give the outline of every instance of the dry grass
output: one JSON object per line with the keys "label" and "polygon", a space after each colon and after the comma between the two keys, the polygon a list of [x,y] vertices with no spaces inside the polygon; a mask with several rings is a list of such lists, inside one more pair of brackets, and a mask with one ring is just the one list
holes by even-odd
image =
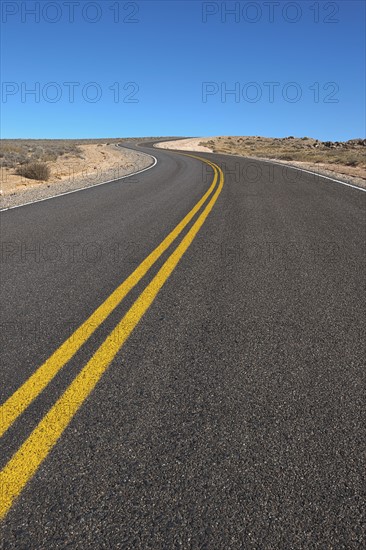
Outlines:
{"label": "dry grass", "polygon": [[85,145],[91,145],[103,148],[108,145],[125,141],[134,141],[139,138],[102,138],[98,139],[57,140],[45,139],[0,139],[0,155],[1,189],[0,194],[4,193],[6,189],[25,184],[27,182],[14,178],[18,175],[29,180],[47,181],[51,178],[60,179],[57,174],[66,163],[70,170],[74,172],[74,165],[79,167],[81,161],[87,166],[91,156],[85,153]]}
{"label": "dry grass", "polygon": [[51,172],[50,167],[46,163],[34,161],[35,162],[28,162],[19,166],[15,170],[16,174],[24,177],[30,179],[42,181],[46,181],[49,179]]}
{"label": "dry grass", "polygon": [[285,138],[241,137],[237,136],[233,137],[217,137],[200,142],[202,145],[210,148],[213,152],[235,154],[248,157],[270,158],[288,161],[295,161],[308,162],[314,164],[322,163],[352,167],[357,167],[366,171],[366,140],[356,139],[345,142],[324,142],[314,139],[306,137],[300,138],[289,137]]}
{"label": "dry grass", "polygon": [[72,188],[77,185],[83,186],[85,181],[95,183],[109,179],[115,179],[122,173],[133,171],[134,166],[131,159],[139,165],[140,163],[135,153],[131,154],[125,150],[116,148],[115,144],[119,143],[128,145],[133,143],[153,140],[156,138],[102,138],[96,139],[61,140],[0,140],[0,146],[2,165],[0,169],[0,196],[9,197],[36,188],[40,193],[44,189],[59,185],[66,189]]}
{"label": "dry grass", "polygon": [[31,162],[56,162],[60,157],[67,158],[83,158],[82,150],[80,148],[81,145],[96,145],[100,146],[123,142],[132,142],[141,141],[148,138],[99,138],[97,139],[52,140],[32,139],[4,139],[0,140],[0,168],[16,168],[20,165]]}
{"label": "dry grass", "polygon": [[56,161],[60,156],[75,157],[80,156],[80,150],[75,142],[69,142],[61,140],[1,140],[0,147],[0,167],[15,168],[20,165],[33,162],[49,162]]}

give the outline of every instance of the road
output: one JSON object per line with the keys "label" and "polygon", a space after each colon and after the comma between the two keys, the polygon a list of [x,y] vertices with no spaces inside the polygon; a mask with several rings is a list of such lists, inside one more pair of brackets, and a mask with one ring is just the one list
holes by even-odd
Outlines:
{"label": "road", "polygon": [[[1,213],[2,373],[1,503],[3,548],[32,549],[65,548],[218,549],[363,548],[365,543],[365,306],[365,192],[323,178],[274,164],[215,154],[193,153],[197,158],[165,150],[152,150],[159,163],[149,171],[122,180]],[[151,143],[138,148],[151,154]]]}

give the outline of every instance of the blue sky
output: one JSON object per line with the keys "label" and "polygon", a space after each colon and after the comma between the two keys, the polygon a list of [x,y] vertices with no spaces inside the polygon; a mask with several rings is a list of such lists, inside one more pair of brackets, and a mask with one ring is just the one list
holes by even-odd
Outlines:
{"label": "blue sky", "polygon": [[64,0],[19,2],[2,0],[2,55],[1,134],[3,138],[56,138],[162,136],[257,135],[279,137],[291,135],[313,137],[324,140],[344,140],[365,136],[365,3],[361,1],[317,2],[304,0],[296,2],[268,1],[254,2],[148,1],[136,2],[109,0],[97,2]]}

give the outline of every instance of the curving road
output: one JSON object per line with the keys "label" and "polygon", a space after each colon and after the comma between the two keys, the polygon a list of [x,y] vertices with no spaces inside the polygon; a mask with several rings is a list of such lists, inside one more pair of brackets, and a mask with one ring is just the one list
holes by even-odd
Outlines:
{"label": "curving road", "polygon": [[2,373],[0,418],[2,425],[0,491],[4,548],[66,548],[216,549],[363,548],[365,537],[365,402],[365,192],[332,181],[280,165],[215,154],[193,153],[197,158],[145,145],[138,148],[157,157],[158,165],[136,176],[1,213]]}

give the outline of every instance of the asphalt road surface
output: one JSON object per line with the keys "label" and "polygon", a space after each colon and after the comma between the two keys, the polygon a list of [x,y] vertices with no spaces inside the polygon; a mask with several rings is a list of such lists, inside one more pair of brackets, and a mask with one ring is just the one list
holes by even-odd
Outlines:
{"label": "asphalt road surface", "polygon": [[365,547],[365,317],[365,192],[320,177],[270,163],[195,152],[201,159],[145,146],[141,150],[153,153],[159,161],[154,168],[122,180],[1,213],[1,336],[2,340],[0,478],[3,549],[96,548],[151,549],[349,549]]}

